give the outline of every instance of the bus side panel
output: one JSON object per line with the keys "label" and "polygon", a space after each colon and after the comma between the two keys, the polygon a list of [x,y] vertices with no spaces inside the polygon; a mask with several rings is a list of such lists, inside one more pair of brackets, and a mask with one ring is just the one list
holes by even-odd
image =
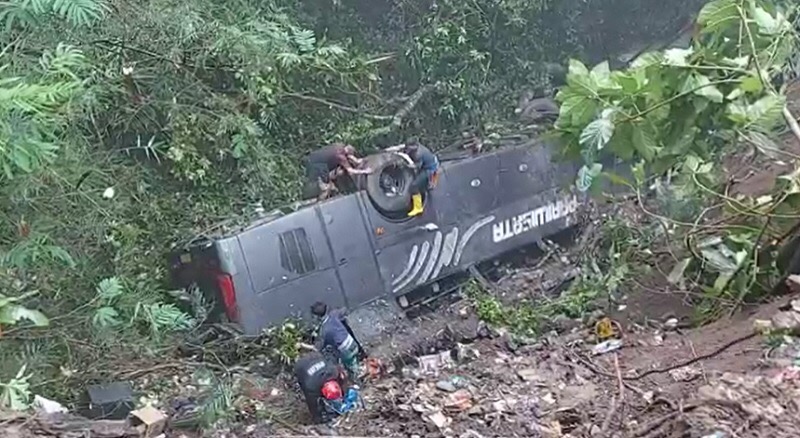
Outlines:
{"label": "bus side panel", "polygon": [[384,296],[385,291],[378,268],[368,225],[365,221],[359,195],[349,195],[330,200],[317,206],[317,211],[325,229],[328,240],[333,252],[333,258],[344,293],[347,304],[351,309]]}
{"label": "bus side panel", "polygon": [[247,269],[253,286],[244,292],[236,289],[242,325],[247,334],[257,334],[262,328],[282,323],[286,318],[296,316],[309,316],[311,303],[322,300],[332,307],[344,306],[345,302],[325,233],[314,208],[307,208],[239,234],[238,239],[245,257]]}

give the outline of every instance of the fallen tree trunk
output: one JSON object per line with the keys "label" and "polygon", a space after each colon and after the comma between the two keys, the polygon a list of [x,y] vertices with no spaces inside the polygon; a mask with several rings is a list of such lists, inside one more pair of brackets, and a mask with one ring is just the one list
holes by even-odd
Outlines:
{"label": "fallen tree trunk", "polygon": [[63,414],[42,415],[18,413],[0,412],[0,436],[7,438],[131,438],[140,436],[140,432],[124,420],[91,420],[73,415]]}

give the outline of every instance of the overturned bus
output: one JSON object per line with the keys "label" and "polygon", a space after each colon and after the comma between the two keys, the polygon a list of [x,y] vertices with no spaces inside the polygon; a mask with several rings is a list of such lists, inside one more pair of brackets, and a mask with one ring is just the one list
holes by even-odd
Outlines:
{"label": "overturned bus", "polygon": [[246,334],[254,334],[291,316],[308,316],[310,305],[316,301],[351,309],[385,298],[405,309],[453,289],[451,279],[464,274],[470,267],[573,227],[583,198],[572,187],[577,169],[576,164],[552,161],[552,148],[538,141],[443,163],[437,187],[426,196],[424,214],[411,218],[405,217],[410,205],[409,188],[413,175],[400,156],[384,153],[366,157],[374,172],[356,183],[352,192],[284,214],[270,215],[229,233],[203,237],[184,246],[171,258],[172,270],[178,286],[196,285],[218,303],[217,312],[239,325]]}

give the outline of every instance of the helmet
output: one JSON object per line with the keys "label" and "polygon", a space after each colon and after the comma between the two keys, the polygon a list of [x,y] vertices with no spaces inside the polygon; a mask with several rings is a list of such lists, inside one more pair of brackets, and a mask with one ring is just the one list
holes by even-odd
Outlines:
{"label": "helmet", "polygon": [[322,396],[327,400],[338,400],[342,398],[342,390],[340,384],[335,380],[330,380],[322,385],[321,392]]}

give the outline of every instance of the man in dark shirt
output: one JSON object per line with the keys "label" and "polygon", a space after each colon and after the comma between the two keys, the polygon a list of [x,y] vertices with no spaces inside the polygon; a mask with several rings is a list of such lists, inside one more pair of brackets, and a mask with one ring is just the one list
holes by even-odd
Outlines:
{"label": "man in dark shirt", "polygon": [[409,217],[416,216],[423,213],[423,209],[422,194],[434,187],[438,179],[439,165],[438,157],[426,147],[419,143],[418,139],[412,136],[404,145],[387,148],[388,151],[397,151],[406,153],[413,161],[417,170],[417,174],[412,184],[411,190],[412,196],[412,209],[408,214]]}
{"label": "man in dark shirt", "polygon": [[348,373],[351,380],[355,381],[358,376],[358,367],[359,345],[345,324],[346,324],[345,315],[343,310],[328,310],[327,305],[321,302],[316,302],[311,307],[312,314],[318,317],[322,318],[317,345],[319,351],[323,351],[327,347],[332,347],[338,354],[341,361]]}
{"label": "man in dark shirt", "polygon": [[370,169],[358,169],[354,167],[362,164],[363,160],[357,157],[355,149],[353,146],[340,143],[335,143],[312,152],[306,157],[305,162],[306,174],[310,180],[318,185],[320,193],[318,197],[320,201],[326,199],[335,187],[333,182],[337,176],[344,172],[352,175],[372,173]]}
{"label": "man in dark shirt", "polygon": [[321,409],[319,402],[323,385],[330,380],[337,379],[338,372],[334,364],[330,363],[320,352],[311,352],[300,357],[297,361],[294,369],[296,378],[306,400],[310,412],[315,422],[319,423],[325,420],[324,415]]}

